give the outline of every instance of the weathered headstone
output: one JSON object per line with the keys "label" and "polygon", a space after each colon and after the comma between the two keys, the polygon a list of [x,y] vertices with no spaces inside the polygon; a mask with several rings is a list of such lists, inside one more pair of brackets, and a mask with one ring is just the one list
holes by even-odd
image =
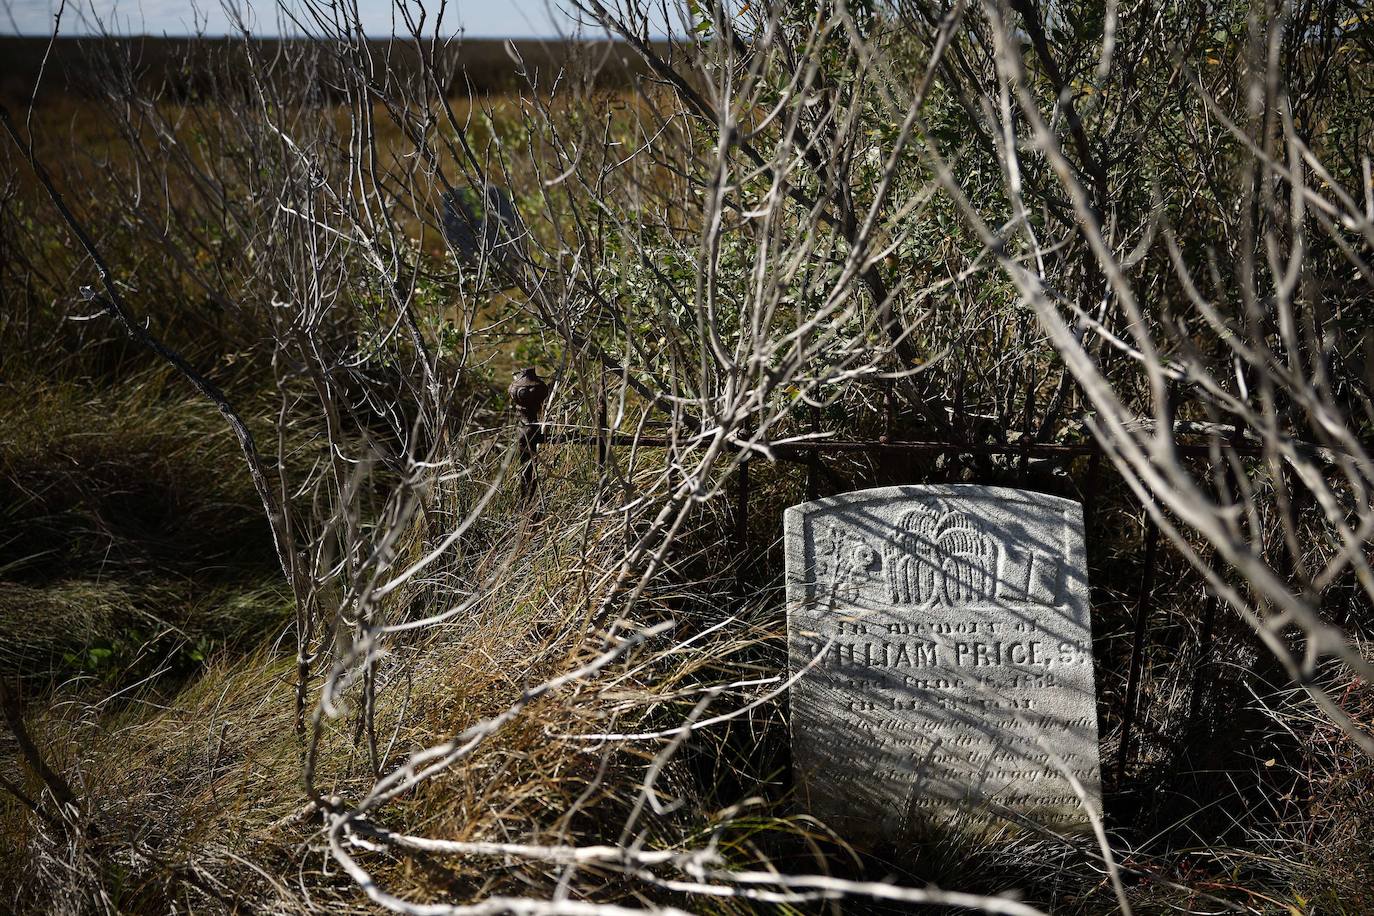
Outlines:
{"label": "weathered headstone", "polygon": [[1100,797],[1094,677],[1081,506],[1069,500],[1025,491],[970,485],[892,487],[847,493],[793,507],[785,514],[789,649],[792,672],[802,672],[790,689],[793,765],[803,806],[852,842],[862,845],[901,842],[932,826],[985,830],[1001,824],[1038,824],[1059,832],[1079,832],[1089,823],[1064,769],[1073,772],[1097,807]]}

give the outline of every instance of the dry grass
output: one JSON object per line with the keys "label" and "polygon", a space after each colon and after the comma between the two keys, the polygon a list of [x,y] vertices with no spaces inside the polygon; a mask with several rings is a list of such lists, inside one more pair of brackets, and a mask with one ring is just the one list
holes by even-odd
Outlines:
{"label": "dry grass", "polygon": [[[293,731],[294,664],[275,631],[220,651],[194,672],[119,688],[88,674],[54,688],[30,708],[29,723],[46,755],[86,799],[99,833],[64,846],[16,801],[4,801],[5,890],[29,909],[56,912],[372,911],[330,865],[300,778],[306,745]],[[577,735],[648,731],[679,724],[701,697],[701,686],[775,675],[781,658],[776,595],[770,589],[779,561],[770,513],[796,499],[799,478],[780,473],[764,479],[755,495],[757,569],[740,594],[717,532],[729,521],[712,502],[679,544],[672,568],[656,581],[636,612],[641,620],[675,619],[677,632],[591,682],[539,700],[464,763],[379,811],[375,823],[393,831],[442,839],[546,843],[609,842],[619,838],[663,741],[579,741]],[[519,510],[511,494],[423,580],[388,604],[389,623],[435,613],[478,585],[483,598],[464,615],[390,644],[378,671],[376,725],[385,771],[423,748],[505,710],[530,685],[574,666],[602,646],[602,628],[588,625],[626,535],[618,519],[594,512],[584,446],[547,449],[545,515],[537,521]],[[1232,819],[1257,800],[1302,791],[1285,808],[1244,814],[1245,829],[1218,843],[1205,808],[1172,827],[1169,841],[1123,841],[1138,912],[1206,910],[1222,898],[1258,913],[1308,900],[1325,912],[1359,913],[1367,880],[1368,769],[1359,767],[1329,725],[1263,691],[1242,707],[1305,738],[1291,757],[1254,757],[1249,776],[1232,761],[1216,774],[1234,787],[1210,812]],[[875,872],[994,892],[1013,885],[1054,912],[1102,912],[1112,897],[1085,850],[1022,838],[1003,844],[936,844],[857,864],[815,827],[791,816],[787,801],[784,707],[778,699],[690,741],[657,782],[665,813],[641,812],[635,831],[647,848],[682,848],[708,834],[734,804],[722,845],[738,864],[786,863],[858,876]],[[377,879],[413,900],[464,900],[495,894],[543,894],[563,880],[580,895],[603,902],[670,901],[674,895],[595,867],[571,871],[521,859],[356,851]],[[9,607],[39,611],[27,632],[13,612],[7,626],[23,645],[65,644],[77,636],[54,621],[76,619],[92,636],[129,619],[130,587],[55,582],[8,588]],[[353,707],[324,726],[316,785],[323,795],[355,800],[375,778]],[[401,558],[419,556],[472,494],[457,485],[434,495],[407,537]],[[1161,664],[1145,685],[1167,712],[1171,669]],[[1186,613],[1186,588],[1159,594],[1166,619]],[[721,694],[710,713],[743,706],[751,690]],[[686,652],[676,642],[723,620],[731,621]],[[1147,806],[1138,823],[1167,815],[1167,806]],[[1259,749],[1272,740],[1273,727],[1249,743]],[[1197,846],[1179,843],[1191,820]],[[274,604],[263,594],[256,613]],[[190,617],[216,616],[210,606]]]}
{"label": "dry grass", "polygon": [[[24,681],[27,721],[45,757],[78,788],[96,830],[68,840],[0,792],[0,897],[29,912],[374,912],[331,858],[301,775],[310,744],[294,731],[295,663],[289,605],[253,493],[221,417],[97,323],[62,322],[84,266],[22,182],[11,232],[37,272],[1,277],[7,302],[29,302],[30,326],[0,315],[7,367],[0,394],[0,660]],[[649,849],[682,849],[718,841],[728,863],[1000,891],[1010,886],[1053,912],[1105,913],[1114,900],[1091,849],[1057,842],[937,843],[859,858],[790,808],[785,698],[777,697],[686,740],[657,781],[656,808],[643,786],[667,740],[583,740],[594,734],[651,732],[680,725],[713,686],[776,678],[782,666],[779,514],[805,492],[800,471],[782,466],[756,471],[748,544],[730,544],[730,492],[701,504],[631,615],[639,625],[673,619],[675,630],[591,680],[539,699],[460,764],[374,813],[377,827],[440,839],[552,843],[640,841]],[[1179,559],[1165,557],[1156,581],[1136,759],[1109,793],[1109,818],[1138,912],[1370,913],[1373,774],[1342,735],[1261,666],[1253,637],[1228,618],[1218,624],[1206,702],[1193,722],[1190,709],[1199,633],[1200,583]],[[602,493],[586,446],[545,447],[542,516],[525,512],[510,481],[484,517],[424,578],[390,596],[380,612],[394,625],[442,612],[471,593],[481,598],[444,624],[391,637],[377,666],[377,770],[360,724],[358,689],[346,692],[339,717],[323,719],[314,789],[349,804],[410,755],[510,708],[529,686],[577,666],[604,648],[619,605],[599,617],[624,551],[657,507],[644,485],[666,456],[642,453],[613,499]],[[601,902],[666,902],[742,913],[768,905],[691,899],[605,866],[573,869],[512,856],[450,856],[353,849],[379,882],[415,901],[463,901],[499,893],[549,897],[558,890]],[[1101,484],[1089,533],[1104,761],[1114,761],[1141,558],[1139,509],[1118,482]],[[139,292],[160,329],[223,382],[257,429],[272,430],[281,407],[266,365],[247,354],[260,327],[208,308],[178,283]],[[88,102],[58,96],[36,112],[43,153],[94,215],[102,213],[100,170],[131,166]],[[894,467],[855,456],[833,462],[831,483],[855,488],[899,480],[1001,482],[1082,497],[1084,471],[911,461]],[[512,352],[540,352],[540,327],[498,327],[504,297],[494,294],[464,399],[487,436],[506,435],[500,389]],[[397,567],[429,550],[475,501],[476,480],[497,477],[495,459],[429,489],[398,550]],[[510,95],[457,104],[481,140],[519,143],[520,99]],[[859,435],[877,430],[878,411],[846,410],[874,399],[856,387],[826,420]],[[289,422],[287,458],[314,469],[325,449]],[[146,278],[156,257],[116,227],[107,239]],[[703,715],[741,708],[774,685],[722,689]],[[970,314],[951,308],[930,349],[964,341]],[[41,786],[1,736],[2,769],[36,795]],[[1332,685],[1369,722],[1370,685],[1349,681]],[[396,127],[377,117],[383,157],[405,149]],[[401,218],[438,272],[438,239]],[[193,256],[232,265],[240,252],[208,246]],[[1006,347],[999,328],[983,328],[980,347]],[[432,319],[454,306],[435,295]]]}
{"label": "dry grass", "polygon": [[[173,907],[335,909],[357,903],[353,888],[325,870],[299,781],[304,743],[291,730],[294,668],[285,654],[263,650],[217,657],[184,687],[167,695],[147,685],[111,699],[91,690],[57,693],[46,711],[34,710],[30,723],[51,763],[76,781],[100,833],[76,852],[52,847],[40,824],[15,802],[5,807],[6,883],[20,898],[34,901],[62,876],[74,908],[106,898],[117,911],[151,912]],[[667,651],[684,633],[616,669],[604,684],[572,689],[538,702],[465,764],[385,809],[388,829],[451,839],[539,842],[597,838],[624,820],[657,744],[582,742],[568,736],[618,729],[639,730],[673,722],[699,698],[693,684],[746,670],[767,632],[742,620],[704,643],[700,652]],[[500,712],[530,684],[567,669],[594,649],[599,639],[584,625],[595,596],[587,593],[589,565],[616,549],[609,530],[591,532],[591,550],[582,550],[583,527],[562,529],[515,516],[479,556],[454,558],[474,579],[501,570],[504,580],[469,614],[410,643],[398,641],[380,666],[377,723],[388,768],[412,751]],[[437,863],[419,855],[371,862],[379,877],[422,900],[515,891],[550,879],[540,868],[509,863],[493,871],[481,858]],[[355,798],[374,776],[351,717],[326,722],[317,785],[322,795]],[[711,812],[696,798],[680,814],[644,819],[647,844],[676,843],[706,826]],[[696,775],[683,770],[665,782],[692,797],[704,789]],[[776,711],[754,722],[755,737],[777,743]],[[587,874],[584,892],[621,878]],[[674,605],[691,596],[678,588]]]}

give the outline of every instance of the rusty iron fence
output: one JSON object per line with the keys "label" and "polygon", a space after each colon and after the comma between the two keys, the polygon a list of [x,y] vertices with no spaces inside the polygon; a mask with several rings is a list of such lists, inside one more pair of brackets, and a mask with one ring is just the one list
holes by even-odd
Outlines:
{"label": "rusty iron fence", "polygon": [[[882,435],[874,440],[820,438],[768,445],[778,459],[805,466],[807,500],[817,499],[827,455],[860,454],[872,456],[946,455],[951,456],[1008,456],[1020,459],[1019,470],[1024,476],[1030,459],[1068,462],[1077,458],[1087,457],[1086,480],[1081,488],[1086,528],[1095,522],[1103,450],[1095,440],[1078,443],[1012,442],[977,442],[893,439],[895,406],[890,384],[882,398]],[[1121,737],[1115,762],[1116,780],[1123,780],[1131,762],[1137,722],[1141,709],[1141,682],[1149,641],[1149,626],[1159,558],[1159,529],[1143,511],[1139,548],[1144,555],[1131,612],[1131,646],[1121,707]],[[616,447],[669,448],[676,440],[666,435],[626,435],[609,428],[603,395],[595,429],[546,432],[538,421],[538,410],[523,409],[518,441],[522,494],[531,502],[537,493],[537,448],[542,444],[586,445],[594,448],[598,470],[603,471]],[[1199,648],[1184,729],[1189,732],[1197,722],[1215,637],[1218,602],[1213,596],[1203,606]],[[747,454],[736,466],[730,535],[739,556],[743,556],[747,543],[754,458]],[[1175,451],[1182,457],[1210,458],[1216,453],[1212,444],[1179,442]],[[1261,446],[1228,438],[1227,449],[1234,454],[1251,457],[1263,454]],[[819,412],[813,409],[809,418],[810,433],[820,434]]]}

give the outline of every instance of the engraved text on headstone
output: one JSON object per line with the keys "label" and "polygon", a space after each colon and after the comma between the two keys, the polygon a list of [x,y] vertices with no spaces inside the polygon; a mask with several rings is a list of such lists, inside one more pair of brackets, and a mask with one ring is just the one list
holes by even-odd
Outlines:
{"label": "engraved text on headstone", "polygon": [[925,824],[958,822],[979,829],[998,822],[1033,823],[1061,832],[1083,829],[1087,819],[1066,772],[1074,774],[1096,808],[1099,804],[1097,725],[1081,507],[1070,500],[1025,491],[968,485],[894,487],[849,493],[793,507],[786,514],[789,652],[792,671],[803,671],[790,690],[794,769],[803,805],[855,843],[897,842]]}

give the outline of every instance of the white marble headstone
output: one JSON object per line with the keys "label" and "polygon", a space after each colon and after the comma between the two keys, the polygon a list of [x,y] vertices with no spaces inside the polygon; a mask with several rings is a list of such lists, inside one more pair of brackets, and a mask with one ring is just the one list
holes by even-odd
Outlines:
{"label": "white marble headstone", "polygon": [[1002,824],[1034,823],[1061,833],[1086,829],[1088,820],[1065,771],[1072,772],[1097,810],[1101,810],[1093,659],[1081,506],[1073,501],[1027,491],[971,485],[893,487],[848,493],[792,507],[785,516],[790,666],[802,673],[791,688],[791,727],[794,771],[802,804],[847,839],[861,845],[900,842],[928,825],[959,825],[981,831]]}

